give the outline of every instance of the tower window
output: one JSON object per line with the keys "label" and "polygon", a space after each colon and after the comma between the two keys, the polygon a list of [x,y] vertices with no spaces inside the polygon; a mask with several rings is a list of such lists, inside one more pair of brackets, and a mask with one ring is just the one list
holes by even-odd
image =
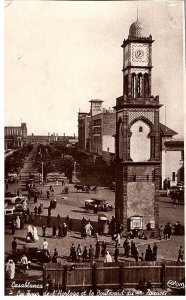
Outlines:
{"label": "tower window", "polygon": [[139,128],[139,132],[143,132],[143,127],[141,125]]}

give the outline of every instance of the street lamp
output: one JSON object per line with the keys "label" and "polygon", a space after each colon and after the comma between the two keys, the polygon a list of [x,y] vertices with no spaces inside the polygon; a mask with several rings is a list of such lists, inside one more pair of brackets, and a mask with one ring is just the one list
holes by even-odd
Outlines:
{"label": "street lamp", "polygon": [[42,168],[41,172],[42,170],[41,177],[41,181],[43,185],[43,168],[44,162],[42,160]]}

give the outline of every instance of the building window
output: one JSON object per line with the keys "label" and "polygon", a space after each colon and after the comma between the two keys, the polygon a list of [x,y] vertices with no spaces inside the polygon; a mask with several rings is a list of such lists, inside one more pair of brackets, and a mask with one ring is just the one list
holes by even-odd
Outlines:
{"label": "building window", "polygon": [[139,128],[139,132],[143,132],[143,127],[141,125]]}
{"label": "building window", "polygon": [[175,179],[175,172],[172,172],[172,180],[174,183]]}

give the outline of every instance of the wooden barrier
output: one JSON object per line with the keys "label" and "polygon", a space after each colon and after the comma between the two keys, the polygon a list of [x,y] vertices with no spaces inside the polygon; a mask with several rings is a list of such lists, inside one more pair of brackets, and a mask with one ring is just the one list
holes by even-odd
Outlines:
{"label": "wooden barrier", "polygon": [[131,262],[120,262],[116,263],[77,263],[65,265],[57,264],[44,264],[43,271],[44,289],[46,290],[47,277],[49,273],[55,290],[74,290],[78,291],[89,290],[117,289],[130,288],[136,288],[140,281],[146,280],[147,282],[151,281],[154,286],[158,287],[167,288],[167,282],[170,280],[180,282],[184,279],[185,273],[185,266],[184,262],[137,262],[139,263]]}

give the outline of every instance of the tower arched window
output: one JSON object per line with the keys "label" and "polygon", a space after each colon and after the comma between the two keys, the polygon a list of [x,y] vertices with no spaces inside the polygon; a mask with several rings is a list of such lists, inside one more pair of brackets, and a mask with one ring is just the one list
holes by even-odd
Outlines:
{"label": "tower arched window", "polygon": [[135,98],[136,96],[136,75],[137,74],[133,73],[131,79],[132,83],[131,81],[131,84],[132,98]]}
{"label": "tower arched window", "polygon": [[144,75],[144,96],[147,97],[149,96],[149,76],[146,72]]}
{"label": "tower arched window", "polygon": [[137,96],[140,97],[142,96],[142,75],[143,74],[139,73],[137,79]]}
{"label": "tower arched window", "polygon": [[124,78],[124,93],[127,97],[128,95],[128,75],[125,75]]}

